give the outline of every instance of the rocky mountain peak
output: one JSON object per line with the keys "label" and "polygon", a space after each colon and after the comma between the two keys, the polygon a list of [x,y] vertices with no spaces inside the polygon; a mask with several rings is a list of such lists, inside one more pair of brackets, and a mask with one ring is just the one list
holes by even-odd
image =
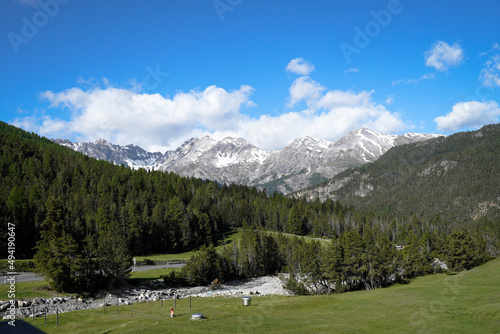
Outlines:
{"label": "rocky mountain peak", "polygon": [[110,146],[110,145],[105,139],[101,138],[100,138],[95,141],[95,145],[106,146]]}

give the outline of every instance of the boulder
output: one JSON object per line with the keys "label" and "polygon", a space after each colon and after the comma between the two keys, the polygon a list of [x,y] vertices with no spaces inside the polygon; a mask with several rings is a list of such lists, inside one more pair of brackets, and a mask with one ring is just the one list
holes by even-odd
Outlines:
{"label": "boulder", "polygon": [[435,259],[431,264],[433,267],[435,271],[446,270],[448,270],[448,268],[445,262],[441,261],[437,258],[435,258]]}

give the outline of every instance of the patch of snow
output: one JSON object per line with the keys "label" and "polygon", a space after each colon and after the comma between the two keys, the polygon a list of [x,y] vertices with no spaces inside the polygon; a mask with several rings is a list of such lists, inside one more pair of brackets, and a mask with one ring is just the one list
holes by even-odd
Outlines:
{"label": "patch of snow", "polygon": [[214,164],[217,168],[226,167],[235,163],[238,161],[238,157],[239,156],[230,154],[228,155],[219,153],[217,159]]}

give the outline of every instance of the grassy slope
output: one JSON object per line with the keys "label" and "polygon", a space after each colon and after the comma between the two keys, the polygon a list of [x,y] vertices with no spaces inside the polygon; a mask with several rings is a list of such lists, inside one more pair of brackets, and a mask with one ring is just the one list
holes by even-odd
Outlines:
{"label": "grassy slope", "polygon": [[[55,328],[55,316],[50,316],[47,325],[43,325],[43,319],[26,320],[30,323],[49,333],[147,333],[174,332],[192,333],[211,332],[221,333],[242,332],[291,333],[371,332],[398,333],[404,332],[447,333],[487,333],[498,332],[500,327],[500,258],[477,268],[451,277],[444,274],[428,276],[416,279],[410,285],[400,285],[385,289],[355,292],[329,296],[257,297],[253,298],[251,307],[241,307],[241,298],[193,298],[193,308],[189,312],[187,298],[177,301],[176,318],[170,319],[167,315],[171,300],[165,302],[162,309],[159,302],[133,305],[134,316],[130,317],[130,306],[120,307],[120,314],[116,315],[116,308],[110,307],[105,314],[100,310],[73,312],[60,315],[60,326]],[[197,323],[190,320],[190,314],[201,311],[208,319]]]}

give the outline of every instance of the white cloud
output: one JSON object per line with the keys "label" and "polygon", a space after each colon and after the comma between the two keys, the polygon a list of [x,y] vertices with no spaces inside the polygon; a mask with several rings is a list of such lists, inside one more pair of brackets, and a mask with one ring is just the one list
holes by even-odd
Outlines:
{"label": "white cloud", "polygon": [[497,103],[494,101],[478,102],[480,101],[471,101],[467,102],[460,102],[454,105],[451,112],[445,116],[441,116],[434,119],[439,130],[447,132],[453,132],[461,129],[468,128],[476,129],[487,124],[498,122],[498,116],[500,116],[500,109]]}
{"label": "white cloud", "polygon": [[480,80],[483,86],[494,88],[495,87],[500,87],[500,54],[496,54],[489,59],[485,64],[485,68],[482,69],[480,75]]}
{"label": "white cloud", "polygon": [[344,75],[346,73],[358,73],[360,72],[359,68],[351,68],[349,69],[344,71]]}
{"label": "white cloud", "polygon": [[400,79],[396,81],[392,82],[391,86],[392,85],[393,86],[401,84],[413,84],[420,83],[418,82],[425,80],[432,79],[436,76],[435,75],[434,73],[428,73],[423,75],[419,78],[417,79]]}
{"label": "white cloud", "polygon": [[460,45],[456,43],[452,45],[442,41],[439,41],[434,44],[430,50],[425,53],[426,66],[435,68],[440,71],[446,71],[449,67],[458,65],[462,62],[464,57],[464,53]]}
{"label": "white cloud", "polygon": [[246,106],[255,106],[250,98],[253,88],[249,86],[243,86],[238,90],[230,92],[215,86],[209,86],[203,92],[191,91],[187,93],[178,93],[171,100],[158,94],[142,94],[126,89],[110,87],[85,90],[74,88],[58,93],[47,91],[41,94],[41,99],[49,102],[51,107],[67,107],[71,113],[70,121],[44,115],[40,117],[25,117],[14,120],[14,124],[49,137],[67,137],[72,134],[80,140],[93,141],[101,137],[122,145],[133,143],[149,150],[171,148],[192,136],[201,133],[200,129],[208,132],[229,129],[243,117],[239,110]]}
{"label": "white cloud", "polygon": [[189,138],[209,135],[216,139],[222,139],[227,136],[242,137],[260,148],[269,150],[280,149],[289,144],[298,137],[311,136],[329,140],[336,140],[351,130],[361,127],[367,127],[382,133],[396,133],[408,127],[402,120],[400,114],[389,111],[383,105],[375,103],[372,97],[373,91],[355,91],[330,90],[307,76],[302,76],[294,80],[290,88],[290,108],[275,117],[268,114],[257,117],[252,117],[245,113],[245,108],[255,106],[251,99],[253,88],[249,86],[241,86],[238,90],[230,91],[214,86],[210,86],[201,91],[179,92],[169,99],[159,94],[147,94],[136,91],[134,87],[127,89],[110,86],[103,87],[73,88],[60,92],[47,91],[41,94],[41,99],[48,102],[50,108],[58,108],[61,113],[69,111],[71,116],[63,121],[64,116],[49,116],[45,113],[18,118],[11,123],[50,138],[65,138],[81,141],[94,141],[101,137],[116,144],[125,145],[132,143],[150,151],[163,151],[176,148]]}
{"label": "white cloud", "polygon": [[500,45],[497,43],[493,43],[491,49],[485,52],[480,53],[479,56],[480,57],[482,57],[488,54],[497,50],[500,50]]}
{"label": "white cloud", "polygon": [[358,92],[338,90],[330,90],[308,77],[300,77],[294,81],[290,89],[291,106],[301,101],[305,102],[307,109],[299,113],[290,113],[282,116],[281,123],[285,123],[285,120],[294,119],[285,125],[296,137],[308,135],[328,140],[335,140],[350,130],[364,126],[383,133],[395,133],[407,128],[400,115],[389,111],[383,106],[374,102],[372,98],[373,91],[364,91]]}
{"label": "white cloud", "polygon": [[290,94],[290,105],[292,106],[301,100],[305,100],[308,105],[314,101],[316,101],[321,97],[321,93],[326,89],[306,75],[295,80],[289,90]]}
{"label": "white cloud", "polygon": [[386,100],[385,101],[386,104],[389,105],[393,103],[395,99],[394,100],[394,95],[388,95]]}
{"label": "white cloud", "polygon": [[270,150],[275,149],[280,149],[289,144],[296,138],[308,136],[334,141],[355,128],[366,127],[382,133],[388,134],[398,132],[407,128],[399,114],[390,112],[384,107],[371,102],[367,104],[338,106],[327,110],[318,110],[310,109],[298,112],[292,111],[276,116],[264,115],[256,119],[244,117],[234,130],[218,131],[210,135],[218,140],[228,136],[242,137],[251,143],[261,148]]}
{"label": "white cloud", "polygon": [[288,64],[286,68],[286,70],[292,73],[300,75],[309,75],[313,70],[314,72],[314,66],[305,60],[301,57],[300,58],[296,58],[291,60]]}

